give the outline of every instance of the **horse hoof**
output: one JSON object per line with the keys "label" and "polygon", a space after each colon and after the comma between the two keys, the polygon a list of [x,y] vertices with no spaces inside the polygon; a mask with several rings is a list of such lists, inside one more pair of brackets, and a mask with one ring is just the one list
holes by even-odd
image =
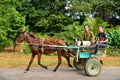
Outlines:
{"label": "horse hoof", "polygon": [[48,70],[48,67],[44,68]]}
{"label": "horse hoof", "polygon": [[27,71],[24,71],[24,73],[27,73]]}
{"label": "horse hoof", "polygon": [[71,66],[70,64],[69,67],[73,68],[72,64]]}
{"label": "horse hoof", "polygon": [[45,68],[47,71],[48,69],[48,67],[42,67]]}
{"label": "horse hoof", "polygon": [[53,71],[54,72],[56,72],[55,68]]}
{"label": "horse hoof", "polygon": [[27,73],[29,69],[28,69],[23,72],[26,73]]}

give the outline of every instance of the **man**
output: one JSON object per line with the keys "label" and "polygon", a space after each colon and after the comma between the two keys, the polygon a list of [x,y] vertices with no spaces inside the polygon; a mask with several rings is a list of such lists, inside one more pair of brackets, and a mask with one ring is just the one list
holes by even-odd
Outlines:
{"label": "man", "polygon": [[95,50],[94,54],[96,55],[100,47],[101,48],[105,48],[107,46],[108,40],[108,36],[106,32],[104,31],[102,26],[99,26],[98,29],[99,31],[96,43]]}
{"label": "man", "polygon": [[89,26],[87,25],[84,26],[84,27],[83,40],[84,41],[89,41],[94,42],[95,37],[92,31],[89,30]]}

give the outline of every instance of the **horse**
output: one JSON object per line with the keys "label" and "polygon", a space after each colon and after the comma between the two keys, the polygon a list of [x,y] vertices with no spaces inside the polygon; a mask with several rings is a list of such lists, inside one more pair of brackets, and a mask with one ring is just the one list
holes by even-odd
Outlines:
{"label": "horse", "polygon": [[38,38],[34,35],[32,35],[25,32],[27,31],[21,31],[20,33],[14,42],[14,50],[16,45],[16,44],[20,43],[24,41],[26,41],[29,45],[32,53],[30,61],[25,71],[24,72],[25,74],[28,70],[29,71],[31,65],[35,57],[36,54],[38,58],[38,65],[39,65],[43,68],[48,69],[47,66],[46,66],[42,64],[41,63],[41,58],[42,54],[50,54],[56,51],[57,51],[58,60],[58,64],[57,65],[53,70],[55,73],[62,62],[62,56],[67,60],[68,66],[68,67],[72,67],[72,65],[70,63],[70,58],[67,54],[67,51],[64,49],[59,49],[51,48],[48,46],[43,46],[46,45],[52,45],[63,46],[67,46],[67,45],[64,40],[56,39],[45,39],[43,40],[42,38]]}

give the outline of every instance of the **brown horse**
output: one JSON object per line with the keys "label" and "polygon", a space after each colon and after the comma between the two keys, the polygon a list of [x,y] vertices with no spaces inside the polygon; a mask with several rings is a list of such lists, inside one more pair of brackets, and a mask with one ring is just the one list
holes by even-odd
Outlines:
{"label": "brown horse", "polygon": [[[38,65],[39,65],[44,68],[47,69],[47,66],[46,66],[42,64],[41,63],[41,58],[42,54],[50,54],[56,51],[57,51],[58,60],[58,64],[57,65],[54,69],[53,71],[55,72],[58,68],[60,65],[62,61],[61,55],[62,56],[67,60],[68,64],[69,67],[73,67],[72,66],[70,63],[70,59],[68,55],[67,57],[67,51],[63,49],[59,49],[51,48],[48,46],[43,46],[46,45],[55,45],[62,46],[66,46],[66,43],[62,40],[54,39],[50,39],[46,40],[48,39],[42,40],[44,39],[37,38],[33,35],[29,34],[24,31],[21,31],[17,38],[16,39],[14,44],[16,45],[17,44],[23,42],[25,40],[29,45],[32,52],[32,55],[28,66],[24,72],[27,72],[29,69],[35,57],[36,54],[38,57]],[[14,47],[15,50],[15,45]]]}

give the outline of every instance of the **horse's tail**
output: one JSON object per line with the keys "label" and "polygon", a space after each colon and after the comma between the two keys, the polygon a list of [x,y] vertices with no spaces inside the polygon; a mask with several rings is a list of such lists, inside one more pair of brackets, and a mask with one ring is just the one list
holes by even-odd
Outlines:
{"label": "horse's tail", "polygon": [[[71,53],[70,49],[67,49],[67,53]],[[65,43],[68,47],[69,46],[67,42]]]}

